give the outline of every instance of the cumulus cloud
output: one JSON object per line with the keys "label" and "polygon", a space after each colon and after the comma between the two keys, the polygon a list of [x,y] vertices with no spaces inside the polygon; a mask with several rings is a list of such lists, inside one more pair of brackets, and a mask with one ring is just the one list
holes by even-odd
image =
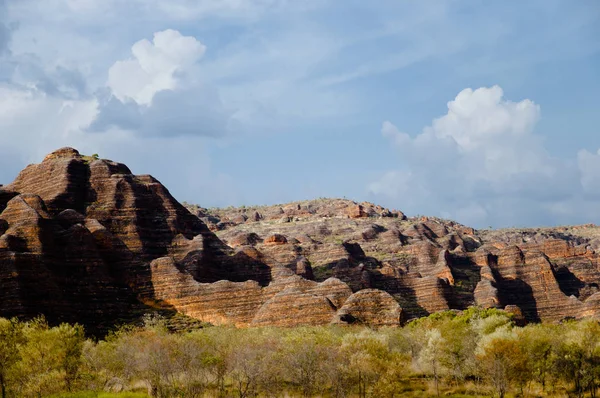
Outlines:
{"label": "cumulus cloud", "polygon": [[216,89],[202,79],[198,63],[207,48],[194,37],[186,36],[175,30],[165,30],[154,34],[152,42],[146,39],[139,41],[132,46],[132,58],[115,62],[109,70],[106,89],[99,91],[99,116],[90,127],[90,131],[101,131],[114,127],[138,132],[147,136],[178,136],[193,135],[218,137],[234,130],[235,122],[232,111],[225,108]]}
{"label": "cumulus cloud", "polygon": [[35,88],[4,84],[0,86],[0,130],[3,135],[0,150],[0,184],[10,182],[27,163],[39,163],[46,154],[62,146],[72,146],[87,154],[98,153],[102,157],[124,162],[136,173],[153,175],[164,183],[179,200],[186,200],[211,206],[223,203],[233,203],[241,197],[231,176],[213,171],[205,142],[199,137],[141,137],[133,131],[111,128],[92,134],[86,129],[97,118],[98,104],[94,98],[83,100],[68,100],[62,97],[50,95]]}
{"label": "cumulus cloud", "polygon": [[56,148],[71,143],[73,134],[88,126],[96,116],[96,104],[94,100],[73,101],[50,95],[33,87],[29,87],[7,84],[0,84],[0,130],[3,134],[0,150],[0,183],[9,182],[26,163],[38,162],[43,155]]}
{"label": "cumulus cloud", "polygon": [[154,34],[154,38],[152,42],[145,39],[139,41],[132,46],[133,58],[122,61],[118,61],[109,69],[108,86],[119,100],[123,102],[132,100],[141,105],[150,105],[155,94],[162,91],[176,89],[180,81],[176,75],[185,74],[204,54],[206,47],[193,37],[184,37],[177,31],[168,29]]}
{"label": "cumulus cloud", "polygon": [[[432,101],[448,81],[465,83],[492,79],[517,86],[550,60],[567,61],[597,49],[596,18],[589,5],[549,8],[540,0],[530,11],[515,18],[503,6],[476,8],[468,16],[458,8],[388,1],[375,8],[357,1],[342,7],[348,18],[339,19],[340,6],[333,1],[243,0],[0,0],[0,81],[16,100],[1,103],[0,183],[14,177],[7,171],[36,160],[57,146],[70,145],[129,163],[135,170],[157,174],[164,169],[180,192],[207,192],[233,182],[227,178],[193,171],[211,166],[198,160],[211,152],[194,152],[215,137],[251,138],[249,156],[262,149],[270,153],[258,162],[240,158],[220,164],[236,172],[251,162],[253,168],[270,167],[267,160],[315,137],[326,137],[305,167],[308,176],[328,154],[333,137],[348,137],[348,142],[359,142],[359,127],[378,119],[394,105],[410,113]],[[554,222],[547,214],[573,216],[573,207],[587,210],[595,194],[598,156],[593,147],[574,158],[559,161],[548,154],[539,135],[533,133],[541,111],[533,101],[507,101],[498,87],[481,90],[467,90],[452,101],[447,113],[418,135],[403,133],[402,126],[413,121],[390,120],[381,131],[397,146],[401,163],[370,186],[376,201],[386,197],[389,205],[414,213],[437,214],[470,222],[500,224]],[[353,181],[371,179],[383,164],[369,154],[345,169]],[[577,89],[548,101],[552,114],[565,115],[558,107],[567,105],[585,85],[574,82]],[[338,184],[315,182],[326,195],[361,195],[355,185],[347,191]],[[307,194],[290,182],[274,184],[288,195]],[[565,85],[545,85],[539,95],[567,90]],[[522,86],[534,91],[543,85],[533,79]],[[515,46],[513,38],[525,34],[528,39]],[[500,25],[489,16],[507,15]],[[342,167],[343,159],[336,154],[334,163]],[[425,78],[432,83],[424,87],[419,80]],[[256,137],[268,135],[270,139],[259,142]],[[538,27],[532,37],[532,23]]]}
{"label": "cumulus cloud", "polygon": [[600,149],[595,153],[591,153],[585,149],[578,152],[577,159],[578,166],[580,173],[580,180],[583,191],[591,199],[600,200]]}
{"label": "cumulus cloud", "polygon": [[574,193],[589,191],[600,182],[600,175],[582,172],[580,178],[580,170],[591,170],[593,165],[600,165],[600,155],[593,155],[584,151],[579,154],[579,170],[570,162],[554,158],[546,150],[541,136],[535,133],[534,129],[540,117],[540,107],[529,99],[516,102],[505,99],[502,88],[495,86],[463,90],[447,105],[448,113],[436,119],[419,134],[413,137],[401,131],[390,121],[383,122],[382,135],[396,146],[403,160],[401,169],[388,172],[367,187],[374,196],[389,201],[395,200],[409,212],[440,215],[477,225],[516,225],[551,221],[555,210],[565,207],[556,205],[570,200]]}
{"label": "cumulus cloud", "polygon": [[[153,41],[143,40],[132,45],[132,58],[115,62],[107,73],[109,77],[104,87],[88,89],[86,80],[77,69],[70,69],[60,65],[45,65],[33,54],[11,54],[6,62],[10,65],[7,82],[0,84],[0,131],[4,132],[0,150],[0,183],[10,182],[25,164],[40,161],[44,155],[61,146],[74,146],[84,153],[98,153],[102,156],[125,162],[137,173],[151,173],[171,187],[176,197],[210,205],[235,201],[238,194],[231,176],[213,172],[203,137],[207,135],[222,135],[232,124],[219,99],[218,91],[201,82],[195,65],[205,52],[205,46],[193,37],[186,37],[173,29],[155,33]],[[173,186],[169,181],[179,182]]]}
{"label": "cumulus cloud", "polygon": [[46,65],[37,57],[33,54],[20,54],[18,55],[13,55],[6,64],[12,84],[33,88],[48,95],[59,97],[69,100],[74,100],[87,98],[91,97],[84,77],[78,69],[72,69],[60,64],[52,65]]}
{"label": "cumulus cloud", "polygon": [[427,158],[431,162],[446,164],[450,162],[469,162],[465,166],[472,165],[475,160],[481,167],[469,170],[469,174],[485,180],[496,181],[509,176],[525,172],[539,172],[547,157],[538,136],[533,134],[533,129],[539,118],[540,107],[528,99],[516,103],[503,99],[503,91],[498,85],[490,88],[466,89],[462,91],[451,101],[447,104],[448,110],[447,114],[435,120],[413,139],[408,134],[400,132],[389,120],[383,123],[382,134],[392,140],[406,155],[416,158]]}

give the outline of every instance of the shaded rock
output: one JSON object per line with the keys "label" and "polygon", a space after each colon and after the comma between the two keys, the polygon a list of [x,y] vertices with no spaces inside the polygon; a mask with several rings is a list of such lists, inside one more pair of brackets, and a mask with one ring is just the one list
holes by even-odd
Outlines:
{"label": "shaded rock", "polygon": [[253,326],[273,325],[278,326],[319,325],[330,323],[333,319],[337,310],[351,294],[350,288],[338,279],[332,278],[320,283],[306,280],[298,276],[294,276],[269,286],[265,289],[265,293],[272,296],[261,307],[256,314],[252,322]]}
{"label": "shaded rock", "polygon": [[9,226],[8,222],[6,220],[0,219],[0,236],[4,234],[7,230]]}
{"label": "shaded rock", "polygon": [[350,207],[346,209],[346,213],[349,218],[361,218],[368,217],[368,215],[363,206],[359,204],[351,206]]}
{"label": "shaded rock", "polygon": [[373,224],[361,232],[360,237],[365,240],[369,240],[376,239],[379,234],[385,231],[385,228],[379,225],[375,224]]}
{"label": "shaded rock", "polygon": [[261,241],[260,237],[255,233],[251,232],[249,233],[242,233],[238,234],[227,240],[227,242],[230,246],[235,247],[243,246],[248,245],[254,245]]}
{"label": "shaded rock", "polygon": [[255,211],[251,215],[248,219],[248,221],[252,221],[257,222],[263,219],[263,216],[259,213]]}
{"label": "shaded rock", "polygon": [[245,214],[239,214],[235,216],[230,220],[230,221],[235,224],[240,224],[245,223],[248,218]]}
{"label": "shaded rock", "polygon": [[267,244],[285,244],[287,243],[287,239],[284,235],[278,234],[274,234],[264,239],[264,243]]}
{"label": "shaded rock", "polygon": [[505,311],[513,316],[513,320],[517,326],[525,326],[527,322],[521,310],[518,306],[514,305],[508,305],[504,308],[504,312]]}
{"label": "shaded rock", "polygon": [[474,291],[474,296],[476,305],[485,308],[499,308],[500,304],[498,296],[498,291],[494,284],[491,280],[487,279],[482,279],[477,285]]}
{"label": "shaded rock", "polygon": [[[471,305],[502,308],[518,307],[526,321],[559,321],[565,317],[600,316],[600,258],[598,254],[600,228],[594,225],[546,229],[478,231],[455,222],[432,217],[406,219],[403,213],[366,202],[359,203],[340,199],[324,199],[248,209],[209,209],[188,205],[194,214],[176,201],[159,181],[148,175],[133,175],[127,166],[108,160],[82,155],[72,148],[63,148],[47,156],[41,164],[27,166],[10,185],[0,187],[0,316],[33,316],[43,312],[51,322],[78,321],[95,330],[110,326],[111,321],[151,306],[175,309],[206,321],[242,326],[315,324],[362,319],[375,325],[390,324],[377,308],[386,308],[390,294],[407,319],[451,308],[459,311]],[[348,299],[346,319],[335,318]],[[285,217],[285,223],[272,222]]]}
{"label": "shaded rock", "polygon": [[56,218],[64,225],[69,226],[76,224],[81,224],[85,223],[85,218],[83,215],[72,209],[66,209],[58,214]]}
{"label": "shaded rock", "polygon": [[298,275],[310,280],[314,280],[314,276],[312,268],[309,261],[304,257],[302,257],[296,261],[296,269],[295,273]]}
{"label": "shaded rock", "polygon": [[399,305],[390,294],[380,290],[372,289],[364,289],[352,294],[338,311],[332,323],[351,324],[364,324],[378,327],[383,326],[399,326],[402,315],[402,310]]}

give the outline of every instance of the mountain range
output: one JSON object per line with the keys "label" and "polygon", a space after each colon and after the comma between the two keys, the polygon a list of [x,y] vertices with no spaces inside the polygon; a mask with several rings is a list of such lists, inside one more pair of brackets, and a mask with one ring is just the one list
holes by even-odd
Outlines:
{"label": "mountain range", "polygon": [[462,310],[474,305],[506,309],[522,322],[555,321],[600,315],[599,267],[600,227],[593,225],[547,228],[477,230],[456,222],[432,217],[408,217],[400,211],[344,199],[321,199],[270,206],[208,209],[195,205],[179,203],[159,181],[148,175],[133,175],[126,165],[94,156],[84,156],[72,148],[61,148],[46,156],[41,163],[27,166],[12,183],[0,187],[0,316],[29,318],[42,314],[52,323],[79,322],[91,333],[102,333],[152,310],[175,314],[190,320],[241,327],[340,324],[365,324],[373,326],[394,326],[441,310]]}

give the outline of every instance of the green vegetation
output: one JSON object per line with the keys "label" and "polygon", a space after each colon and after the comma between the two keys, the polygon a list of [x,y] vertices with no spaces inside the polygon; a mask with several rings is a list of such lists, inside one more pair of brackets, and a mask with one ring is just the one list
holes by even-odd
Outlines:
{"label": "green vegetation", "polygon": [[463,312],[447,311],[413,321],[403,328],[325,327],[270,328],[239,329],[226,327],[211,327],[185,332],[170,333],[163,318],[147,317],[145,325],[122,328],[98,342],[85,338],[82,326],[63,324],[52,328],[41,318],[26,322],[0,318],[0,384],[2,397],[109,398],[174,397],[311,397],[424,397],[428,396],[465,397],[495,396],[500,397],[595,397],[599,390],[600,374],[600,324],[594,320],[571,321],[560,324],[540,324],[516,327],[509,314],[499,310],[471,308]]}
{"label": "green vegetation", "polygon": [[125,392],[115,393],[105,392],[85,391],[87,392],[64,393],[51,395],[50,398],[148,398],[148,394],[141,392]]}
{"label": "green vegetation", "polygon": [[83,155],[82,158],[85,163],[88,164],[94,161],[99,159],[99,155],[97,154],[93,154],[90,156]]}
{"label": "green vegetation", "polygon": [[313,267],[313,271],[314,279],[317,281],[323,281],[333,276],[334,276],[334,270],[331,268],[327,266],[315,266],[317,267]]}
{"label": "green vegetation", "polygon": [[407,253],[398,253],[382,251],[373,251],[365,250],[365,256],[374,258],[379,261],[395,261],[404,264],[409,264],[416,258],[412,255]]}

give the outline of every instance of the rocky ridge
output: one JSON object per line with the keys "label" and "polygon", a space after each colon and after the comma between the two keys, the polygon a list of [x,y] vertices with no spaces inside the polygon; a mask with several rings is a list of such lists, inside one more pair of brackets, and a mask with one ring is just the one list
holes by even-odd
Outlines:
{"label": "rocky ridge", "polygon": [[[489,230],[477,230],[453,221],[430,217],[406,217],[401,211],[386,209],[368,202],[358,203],[344,199],[322,199],[280,205],[217,209],[208,209],[186,204],[190,211],[206,223],[209,229],[230,246],[259,251],[270,265],[283,266],[319,281],[332,276],[344,281],[356,292],[366,289],[379,289],[387,292],[401,305],[404,320],[447,309],[464,309],[472,305],[518,310],[529,321],[557,321],[570,317],[598,316],[600,273],[599,269],[600,227],[591,224],[567,227]],[[279,245],[268,244],[275,235]]]}
{"label": "rocky ridge", "polygon": [[[66,321],[83,323],[92,331],[101,331],[137,313],[155,309],[170,309],[197,319],[217,324],[232,324],[237,326],[319,324],[332,322],[352,291],[347,284],[333,277],[319,283],[307,278],[311,266],[298,261],[293,270],[273,263],[268,256],[250,246],[230,247],[221,240],[200,220],[174,199],[162,184],[149,175],[134,175],[125,164],[81,155],[73,148],[62,148],[48,155],[41,163],[27,166],[10,185],[0,186],[0,316],[29,318],[43,313],[53,323]],[[281,236],[273,236],[264,244],[274,247],[287,246],[287,240]]]}
{"label": "rocky ridge", "polygon": [[466,308],[471,305],[504,308],[521,313],[527,321],[558,321],[567,317],[598,316],[600,308],[598,257],[600,229],[593,225],[548,229],[478,231],[455,222],[433,218],[408,218],[400,211],[342,199],[321,199],[282,205],[247,208],[207,209],[178,203],[161,183],[149,175],[134,175],[124,164],[82,155],[73,148],[62,148],[48,155],[41,163],[27,166],[10,185],[0,186],[0,316],[32,317],[43,313],[50,322],[79,322],[100,333],[143,312],[161,309],[210,323],[241,326],[342,324],[397,325],[410,319],[441,310]]}

